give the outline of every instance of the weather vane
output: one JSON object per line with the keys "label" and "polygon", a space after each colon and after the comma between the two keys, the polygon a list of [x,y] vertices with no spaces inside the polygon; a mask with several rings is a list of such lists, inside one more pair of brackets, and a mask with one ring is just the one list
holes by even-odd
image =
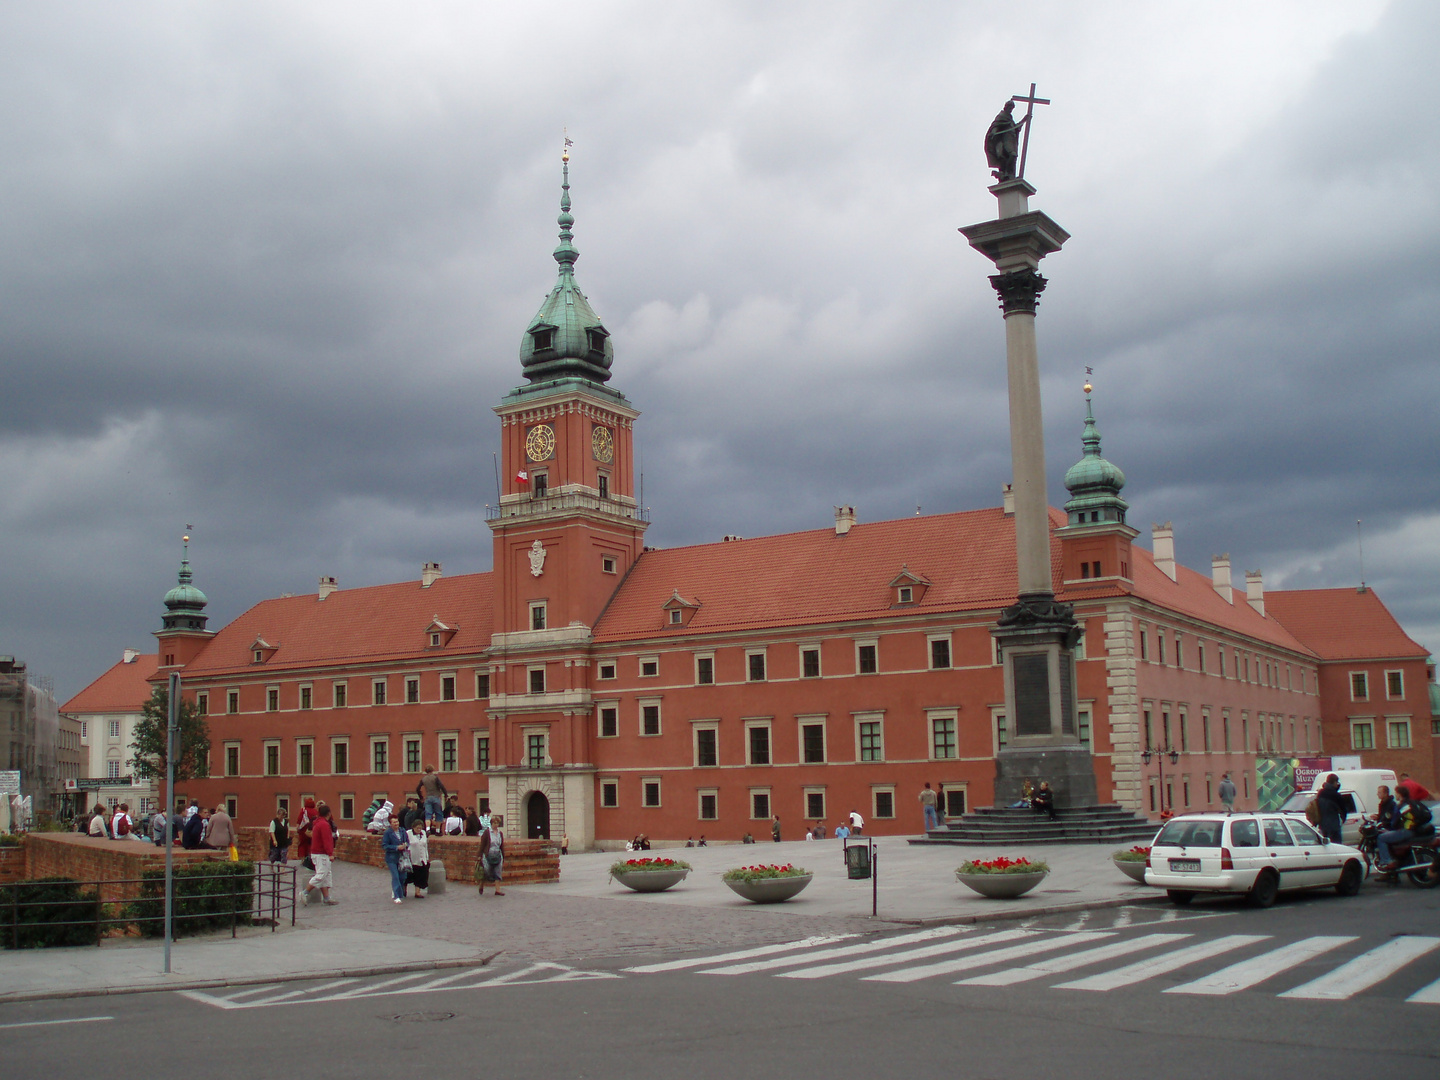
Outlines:
{"label": "weather vane", "polygon": [[1093,388],[1091,380],[1093,373],[1093,367],[1087,365],[1086,370],[1086,379],[1083,388],[1084,392],[1088,397],[1092,392]]}
{"label": "weather vane", "polygon": [[563,139],[562,162],[568,164],[570,147],[573,145],[573,141],[568,136],[568,127],[563,129]]}
{"label": "weather vane", "polygon": [[[1050,100],[1036,97],[1036,84],[1032,83],[1028,95],[1013,95],[992,122],[985,136],[985,149],[987,161],[996,180],[1002,182],[1015,179],[1023,179],[1033,110],[1036,104],[1048,105]],[[1017,124],[1012,114],[1017,101],[1027,102],[1027,112]]]}

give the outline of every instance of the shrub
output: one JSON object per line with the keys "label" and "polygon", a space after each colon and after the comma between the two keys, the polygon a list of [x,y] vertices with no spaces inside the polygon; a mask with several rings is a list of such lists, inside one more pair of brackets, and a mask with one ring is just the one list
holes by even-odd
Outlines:
{"label": "shrub", "polygon": [[22,838],[18,834],[8,833],[0,834],[0,848],[11,848],[20,846],[22,842]]}
{"label": "shrub", "polygon": [[8,925],[0,929],[5,948],[34,948],[96,944],[95,897],[81,893],[80,883],[72,878],[52,877],[0,887],[0,916]]}
{"label": "shrub", "polygon": [[[246,925],[250,921],[254,876],[253,863],[218,861],[198,863],[174,868],[174,935],[178,937],[212,929],[229,928],[237,921]],[[164,872],[162,868],[143,871],[140,899],[128,906],[127,914],[137,922],[143,936],[162,936],[164,931]]]}

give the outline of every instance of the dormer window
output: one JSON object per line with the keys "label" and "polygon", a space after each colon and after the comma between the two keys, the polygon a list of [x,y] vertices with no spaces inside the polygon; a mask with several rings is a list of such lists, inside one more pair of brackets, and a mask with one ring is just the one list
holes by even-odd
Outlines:
{"label": "dormer window", "polygon": [[922,576],[909,570],[908,566],[902,566],[900,573],[890,581],[889,586],[892,591],[893,605],[909,605],[918,603],[923,597],[930,582]]}
{"label": "dormer window", "polygon": [[440,647],[442,643],[442,635],[438,632],[432,632],[430,635],[430,647]]}
{"label": "dormer window", "polygon": [[441,621],[437,615],[432,620],[431,624],[425,628],[425,633],[428,647],[433,649],[448,646],[459,628],[449,626]]}
{"label": "dormer window", "polygon": [[665,613],[665,625],[672,627],[687,627],[701,605],[698,599],[685,599],[676,588],[670,597],[662,607]]}
{"label": "dormer window", "polygon": [[606,340],[609,335],[602,327],[592,327],[587,329],[587,343],[591,352],[603,354],[605,349]]}
{"label": "dormer window", "polygon": [[683,621],[683,613],[679,608],[670,610],[670,618],[669,620],[671,625],[681,625]]}
{"label": "dormer window", "polygon": [[252,660],[254,664],[261,664],[267,662],[277,650],[276,646],[272,645],[261,636],[257,636],[251,644]]}
{"label": "dormer window", "polygon": [[258,649],[254,651],[253,660],[256,664],[264,662],[264,652]]}
{"label": "dormer window", "polygon": [[531,330],[534,352],[553,350],[554,346],[555,327],[546,325],[540,325]]}

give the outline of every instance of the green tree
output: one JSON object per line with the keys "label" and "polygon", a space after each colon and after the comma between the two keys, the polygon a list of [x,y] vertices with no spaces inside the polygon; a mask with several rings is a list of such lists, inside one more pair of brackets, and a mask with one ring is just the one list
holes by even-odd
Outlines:
{"label": "green tree", "polygon": [[[165,779],[167,765],[168,687],[158,685],[142,708],[142,718],[135,726],[133,734],[134,755],[130,763],[135,776],[141,779]],[[207,777],[211,738],[205,717],[198,712],[194,703],[181,699],[178,717],[178,751],[174,775],[177,780]]]}

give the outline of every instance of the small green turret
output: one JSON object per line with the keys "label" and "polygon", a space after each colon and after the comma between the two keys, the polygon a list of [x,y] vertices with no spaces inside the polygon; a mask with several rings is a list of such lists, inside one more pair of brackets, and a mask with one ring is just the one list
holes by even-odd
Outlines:
{"label": "small green turret", "polygon": [[1124,524],[1128,503],[1119,495],[1126,481],[1122,470],[1101,455],[1101,437],[1094,418],[1090,395],[1093,388],[1088,380],[1085,385],[1087,412],[1082,440],[1084,451],[1082,458],[1066,472],[1065,485],[1072,495],[1065,505],[1069,525],[1112,523]]}

